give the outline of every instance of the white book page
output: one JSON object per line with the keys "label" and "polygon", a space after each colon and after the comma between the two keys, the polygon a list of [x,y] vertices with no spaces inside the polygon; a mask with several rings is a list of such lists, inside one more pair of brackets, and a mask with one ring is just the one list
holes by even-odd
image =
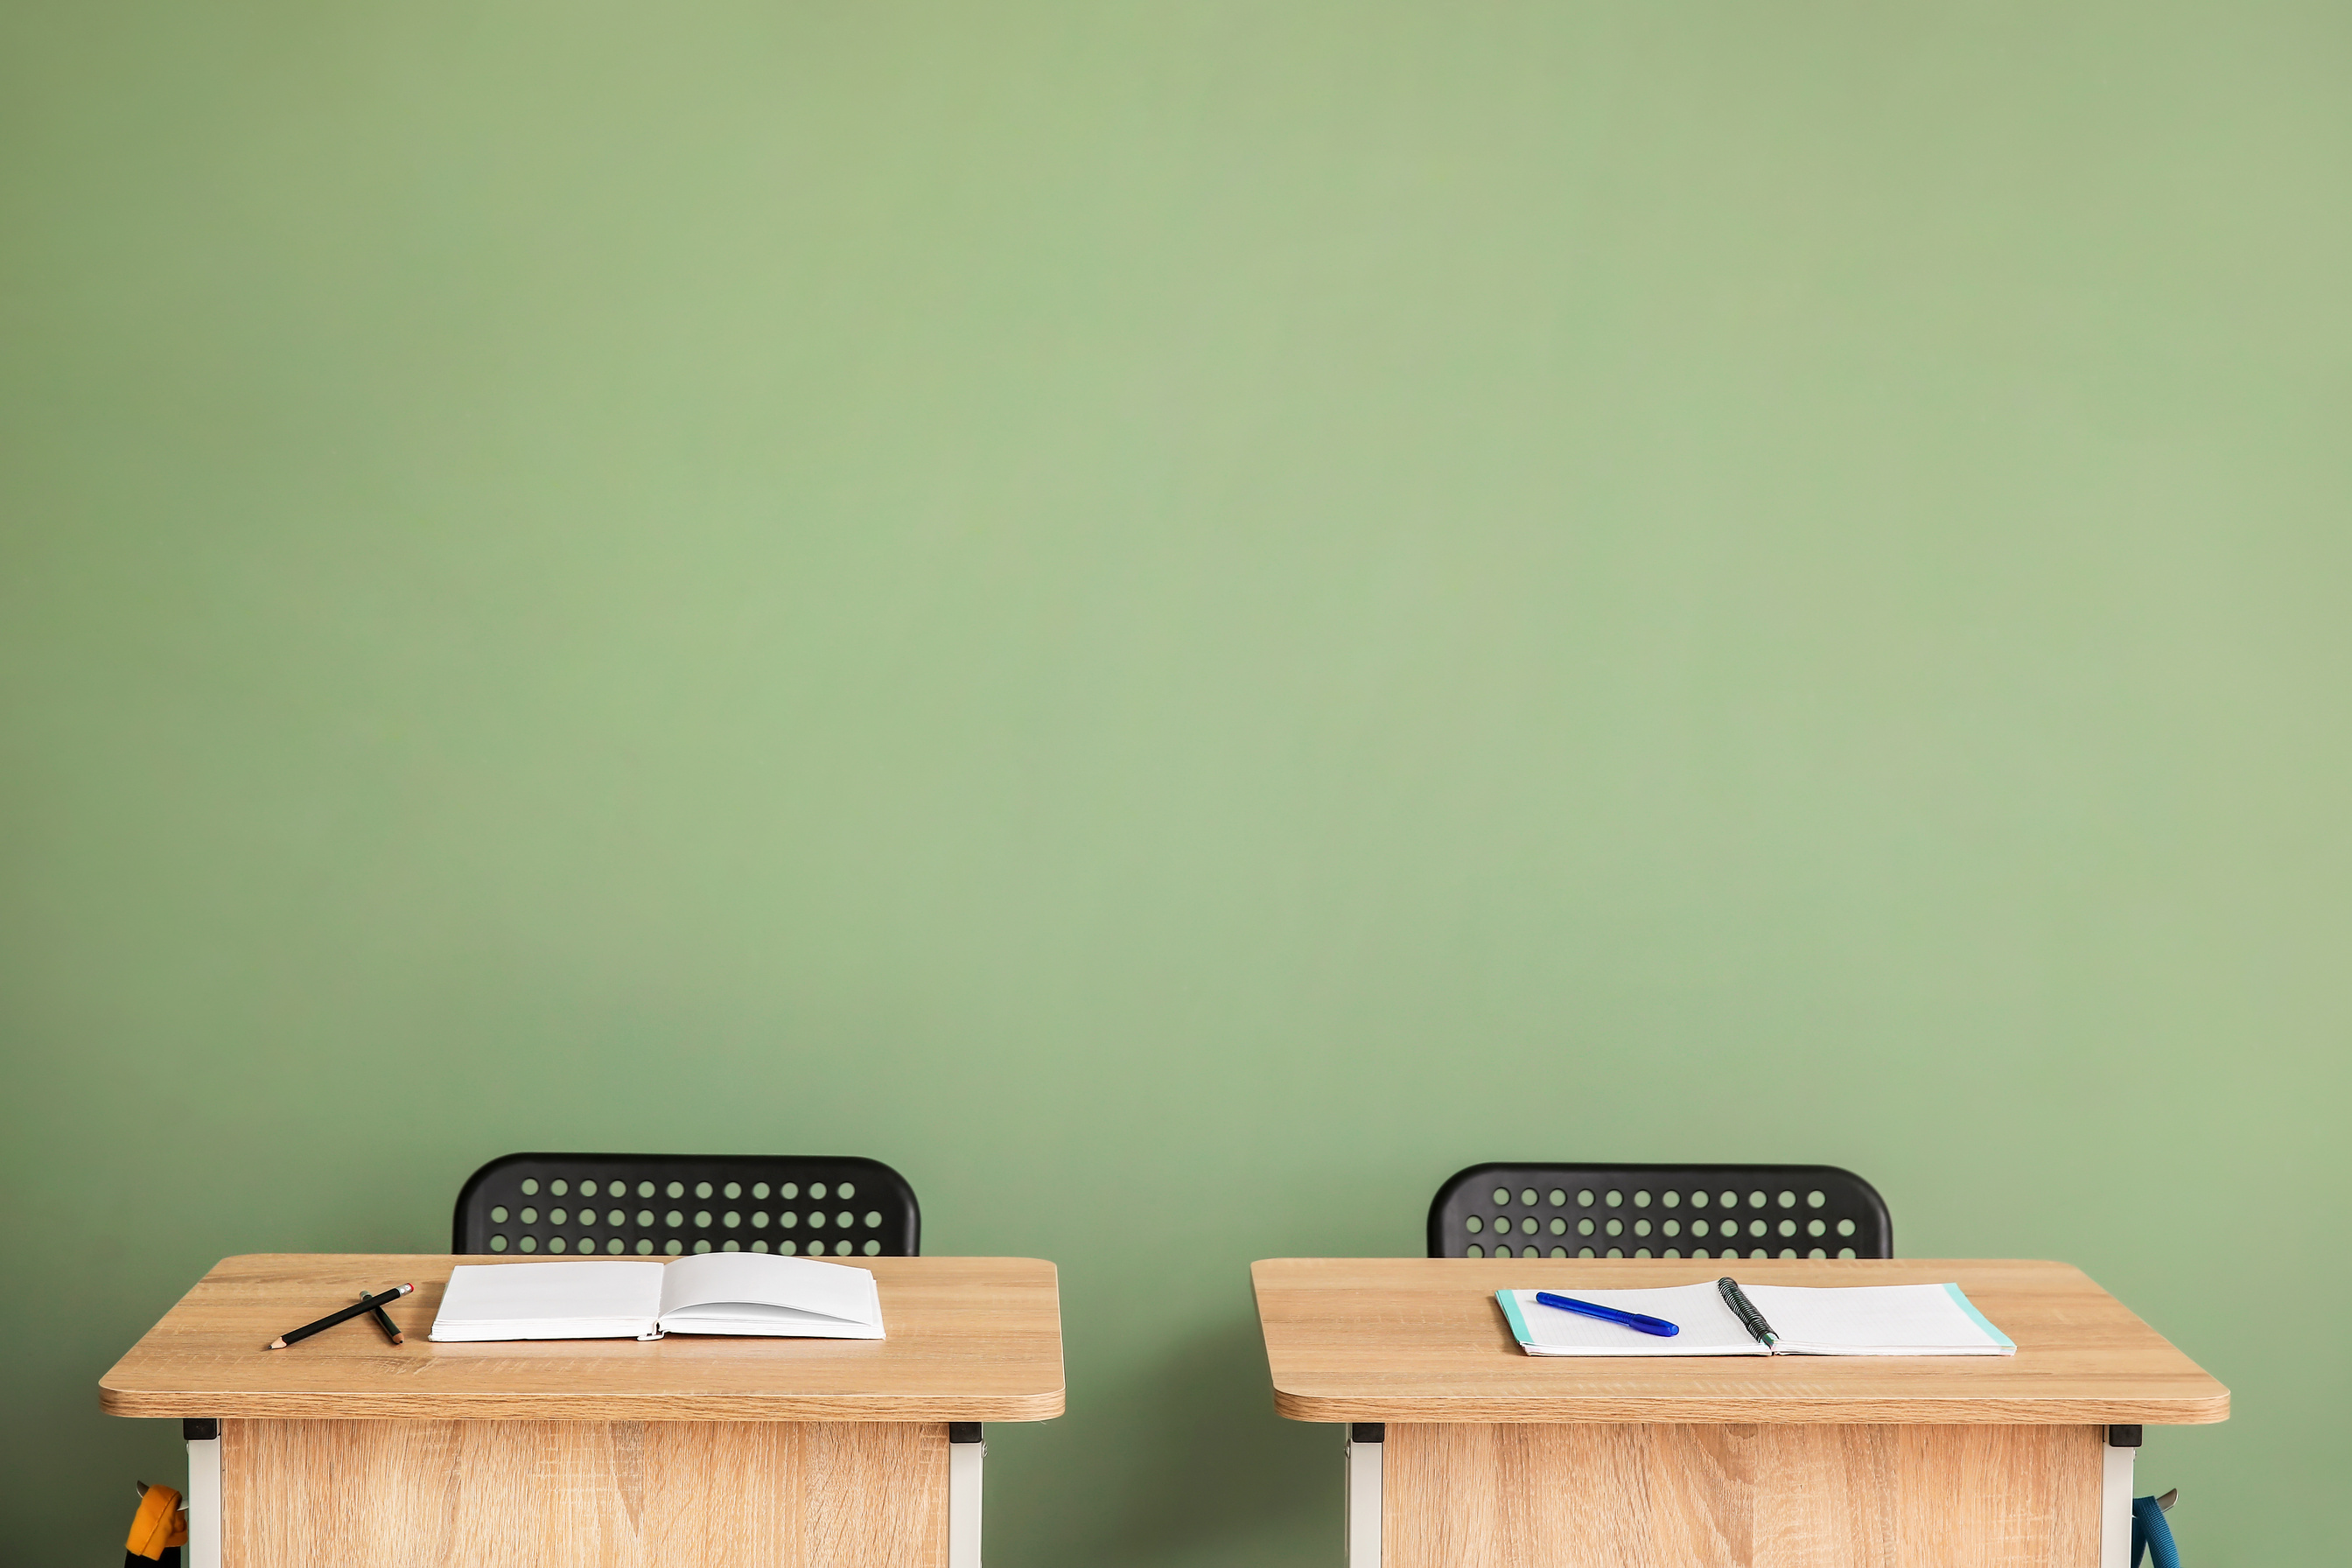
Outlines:
{"label": "white book page", "polygon": [[[745,1304],[867,1327],[879,1327],[878,1297],[871,1272],[863,1268],[770,1254],[715,1252],[681,1258],[663,1267],[659,1308],[663,1318],[733,1315],[707,1310]],[[745,1314],[772,1320],[773,1313]]]}
{"label": "white book page", "polygon": [[683,1308],[665,1315],[659,1321],[664,1334],[678,1334],[828,1339],[882,1340],[887,1337],[878,1321],[870,1326],[821,1315],[759,1304],[730,1302],[703,1307]]}
{"label": "white book page", "polygon": [[1714,1283],[1655,1289],[1556,1290],[1549,1293],[1674,1322],[1682,1331],[1672,1337],[1657,1336],[1602,1320],[1538,1304],[1535,1289],[1507,1291],[1517,1316],[1513,1330],[1531,1353],[1563,1355],[1657,1356],[1762,1354],[1764,1351],[1721,1299]]}
{"label": "white book page", "polygon": [[665,1268],[659,1263],[614,1260],[461,1266],[454,1268],[429,1337],[437,1341],[555,1338],[630,1337],[650,1331],[659,1310]]}
{"label": "white book page", "polygon": [[1780,1337],[1782,1352],[1828,1354],[2013,1354],[2014,1345],[1982,1320],[1954,1284],[1814,1288],[1742,1284],[1745,1293]]}

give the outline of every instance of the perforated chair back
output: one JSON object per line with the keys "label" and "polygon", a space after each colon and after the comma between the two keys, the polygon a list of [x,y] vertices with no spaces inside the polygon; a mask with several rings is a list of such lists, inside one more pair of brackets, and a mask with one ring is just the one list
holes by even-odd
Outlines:
{"label": "perforated chair back", "polygon": [[456,1204],[452,1250],[459,1254],[499,1253],[654,1256],[740,1250],[808,1256],[917,1256],[919,1243],[919,1207],[911,1188],[893,1168],[874,1160],[852,1157],[646,1155],[513,1153],[483,1164],[465,1184]]}
{"label": "perforated chair back", "polygon": [[1428,1210],[1428,1257],[1892,1258],[1891,1220],[1883,1199],[1870,1183],[1842,1168],[1820,1165],[1636,1165],[1489,1163],[1466,1168],[1443,1184]]}

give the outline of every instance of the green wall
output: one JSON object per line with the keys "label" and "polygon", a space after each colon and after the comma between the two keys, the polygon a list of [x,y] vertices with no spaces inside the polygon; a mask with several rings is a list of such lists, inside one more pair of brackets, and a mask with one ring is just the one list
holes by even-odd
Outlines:
{"label": "green wall", "polygon": [[868,1152],[911,1176],[933,1252],[1046,1256],[1063,1269],[1070,1414],[992,1435],[991,1560],[1006,1564],[1335,1564],[1339,1439],[1270,1414],[1244,1268],[1273,1254],[1412,1254],[1433,1184],[1488,1157],[1833,1161],[1881,1184],[1906,1256],[2050,1256],[2081,1263],[2234,1388],[2230,1425],[2151,1436],[2142,1477],[2172,1486],[2196,1568],[2321,1560],[2347,1461],[2347,1031],[2351,1023],[2352,14],[2336,5],[1483,5],[167,6],[5,1],[0,48],[0,1050],[5,1050],[5,1555],[110,1564],[137,1475],[173,1474],[173,1431],[98,1415],[95,1378],[215,1258],[261,1249],[436,1249],[467,1171],[523,1147]]}

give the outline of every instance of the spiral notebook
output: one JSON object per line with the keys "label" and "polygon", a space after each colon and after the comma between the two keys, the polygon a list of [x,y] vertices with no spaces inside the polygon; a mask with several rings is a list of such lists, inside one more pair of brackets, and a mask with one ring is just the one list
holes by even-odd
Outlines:
{"label": "spiral notebook", "polygon": [[1923,1356],[2014,1354],[2016,1347],[1952,1283],[1822,1288],[1741,1284],[1741,1289],[1780,1338],[1770,1350],[1757,1341],[1722,1299],[1715,1283],[1708,1282],[1670,1288],[1591,1290],[1551,1289],[1554,1294],[1674,1322],[1681,1332],[1666,1338],[1537,1303],[1535,1289],[1497,1291],[1497,1300],[1516,1339],[1530,1356],[1714,1356],[1780,1354]]}

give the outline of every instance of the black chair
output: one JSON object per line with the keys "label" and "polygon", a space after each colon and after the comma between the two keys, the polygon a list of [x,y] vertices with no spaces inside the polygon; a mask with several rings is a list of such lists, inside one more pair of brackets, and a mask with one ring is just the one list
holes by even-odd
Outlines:
{"label": "black chair", "polygon": [[1839,1167],[1806,1165],[1488,1163],[1461,1170],[1441,1187],[1428,1210],[1428,1257],[1736,1257],[1892,1258],[1891,1219],[1881,1195],[1864,1179]]}
{"label": "black chair", "polygon": [[919,1243],[919,1207],[911,1188],[893,1168],[871,1159],[846,1157],[644,1155],[513,1153],[482,1165],[466,1183],[456,1202],[453,1252],[645,1256],[744,1250],[809,1256],[917,1256]]}

